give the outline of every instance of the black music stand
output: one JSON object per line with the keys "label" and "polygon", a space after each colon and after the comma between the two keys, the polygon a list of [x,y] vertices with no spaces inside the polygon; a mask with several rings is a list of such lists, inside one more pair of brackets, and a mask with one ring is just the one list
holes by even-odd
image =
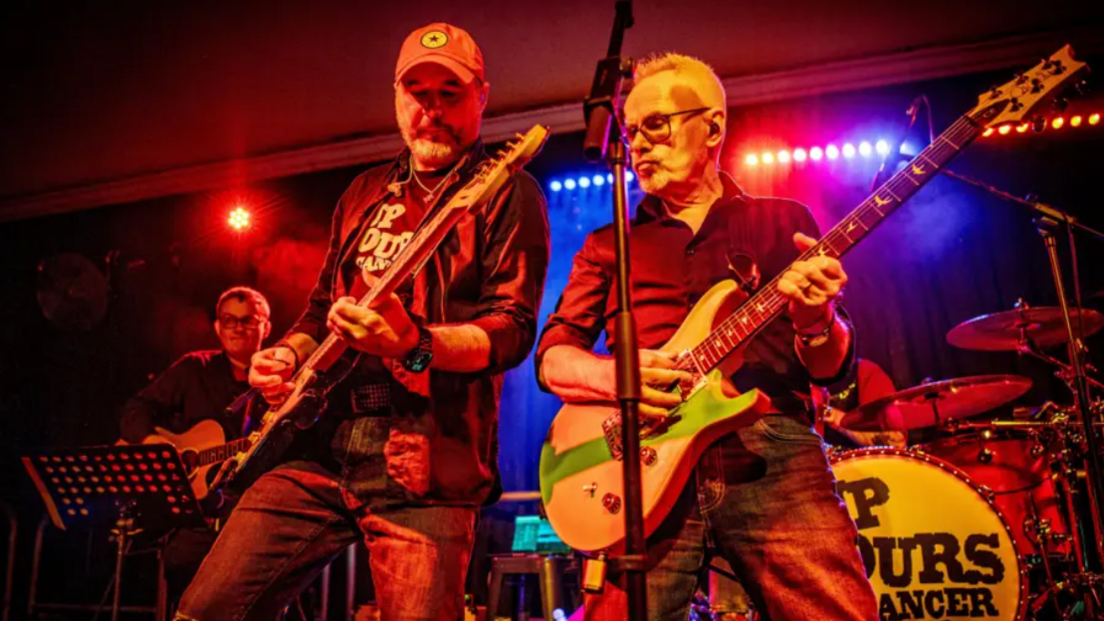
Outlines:
{"label": "black music stand", "polygon": [[143,524],[170,527],[203,526],[204,520],[178,452],[172,445],[151,444],[120,446],[98,446],[35,452],[20,458],[44,501],[49,517],[59,529],[66,530],[67,526],[113,524],[117,549],[111,621],[117,621],[120,608],[120,583],[124,556],[131,536],[140,531]]}

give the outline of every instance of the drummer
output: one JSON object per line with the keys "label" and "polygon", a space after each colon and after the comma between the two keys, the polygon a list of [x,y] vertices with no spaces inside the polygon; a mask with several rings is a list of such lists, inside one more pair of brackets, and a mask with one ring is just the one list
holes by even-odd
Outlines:
{"label": "drummer", "polygon": [[811,385],[811,398],[818,416],[817,429],[827,444],[843,448],[854,448],[876,446],[905,447],[907,443],[907,431],[856,431],[843,428],[839,424],[847,412],[897,392],[892,380],[882,368],[871,360],[859,358],[854,372],[840,382],[827,388]]}

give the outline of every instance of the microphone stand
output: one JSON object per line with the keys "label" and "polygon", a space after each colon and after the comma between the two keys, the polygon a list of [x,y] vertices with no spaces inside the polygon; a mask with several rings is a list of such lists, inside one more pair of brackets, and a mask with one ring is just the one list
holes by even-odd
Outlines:
{"label": "microphone stand", "polygon": [[[1101,458],[1099,442],[1094,427],[1093,409],[1088,390],[1089,379],[1082,359],[1083,347],[1082,339],[1075,333],[1063,281],[1054,232],[1061,222],[1071,231],[1080,230],[1104,242],[1104,233],[1079,223],[1074,217],[1059,209],[1036,200],[1032,197],[1021,198],[977,180],[943,168],[942,173],[957,180],[982,189],[1000,198],[1029,209],[1036,217],[1034,221],[1045,245],[1060,307],[1063,314],[1069,344],[1068,348],[1074,396],[1083,429],[1087,454],[1088,488],[1096,545],[1097,561],[1104,564],[1104,530],[1100,521],[1102,502],[1104,498],[1104,466]],[[1084,575],[1088,574],[1089,566],[1086,558],[1081,569]],[[1088,585],[1091,591],[1093,579],[1090,575]]]}
{"label": "microphone stand", "polygon": [[632,62],[620,56],[624,31],[633,25],[632,6],[630,0],[617,0],[615,17],[607,56],[598,62],[590,94],[584,105],[587,127],[583,151],[591,162],[606,159],[614,177],[612,186],[619,311],[616,316],[614,350],[617,384],[617,398],[620,406],[625,533],[625,548],[617,563],[625,578],[628,611],[627,618],[633,621],[644,621],[647,617],[645,564],[646,556],[641,485],[639,405],[641,398],[641,379],[635,320],[632,313],[628,211],[625,180],[626,150],[622,139],[617,112],[623,78],[631,76]]}

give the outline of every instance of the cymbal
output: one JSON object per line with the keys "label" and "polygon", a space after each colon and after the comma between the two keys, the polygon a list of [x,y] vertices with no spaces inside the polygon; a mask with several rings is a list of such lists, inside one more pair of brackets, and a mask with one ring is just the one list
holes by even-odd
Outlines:
{"label": "cymbal", "polygon": [[900,431],[940,425],[947,420],[965,418],[986,412],[1015,399],[1027,391],[1033,383],[1029,378],[1013,375],[983,375],[934,382],[903,390],[860,407],[844,415],[838,426],[853,431]]}
{"label": "cymbal", "polygon": [[[987,351],[1017,351],[1022,334],[1039,347],[1049,347],[1066,343],[1068,339],[1063,315],[1059,307],[1033,307],[1010,310],[976,317],[959,324],[949,331],[946,338],[951,345],[964,349]],[[1070,315],[1076,331],[1079,315],[1086,337],[1100,330],[1104,325],[1104,315],[1095,310],[1070,308]]]}

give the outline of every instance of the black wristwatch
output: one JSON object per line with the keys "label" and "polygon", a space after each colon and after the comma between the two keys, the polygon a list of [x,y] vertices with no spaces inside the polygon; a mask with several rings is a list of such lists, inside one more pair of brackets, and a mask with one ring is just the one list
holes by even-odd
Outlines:
{"label": "black wristwatch", "polygon": [[401,364],[408,371],[415,373],[419,373],[425,371],[429,366],[433,358],[432,343],[432,335],[428,328],[422,326],[418,326],[419,338],[418,343],[413,350],[411,350],[403,360]]}

